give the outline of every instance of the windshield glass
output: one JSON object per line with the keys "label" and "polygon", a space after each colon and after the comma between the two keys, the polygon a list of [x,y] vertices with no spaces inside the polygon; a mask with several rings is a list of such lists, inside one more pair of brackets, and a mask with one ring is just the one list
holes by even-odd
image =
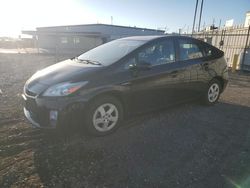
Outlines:
{"label": "windshield glass", "polygon": [[112,64],[126,55],[143,44],[145,43],[145,41],[129,40],[115,40],[97,47],[79,56],[78,59],[83,60],[89,60],[98,62],[105,66],[111,65]]}

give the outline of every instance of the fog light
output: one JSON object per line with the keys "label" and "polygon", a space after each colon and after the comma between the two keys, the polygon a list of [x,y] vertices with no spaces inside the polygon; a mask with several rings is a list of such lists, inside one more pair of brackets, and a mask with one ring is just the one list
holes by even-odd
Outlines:
{"label": "fog light", "polygon": [[50,118],[50,123],[52,127],[55,127],[57,122],[58,116],[58,111],[52,110],[50,112],[49,120]]}

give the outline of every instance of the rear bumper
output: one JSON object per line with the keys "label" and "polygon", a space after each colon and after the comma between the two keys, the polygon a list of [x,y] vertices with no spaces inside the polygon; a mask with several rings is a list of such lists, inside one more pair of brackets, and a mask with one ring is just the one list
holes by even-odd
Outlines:
{"label": "rear bumper", "polygon": [[229,81],[224,79],[223,81],[223,85],[221,93],[225,91],[223,90],[225,90],[227,86]]}
{"label": "rear bumper", "polygon": [[228,68],[226,67],[223,72],[222,76],[223,80],[223,83],[222,92],[225,90],[228,84],[229,80]]}

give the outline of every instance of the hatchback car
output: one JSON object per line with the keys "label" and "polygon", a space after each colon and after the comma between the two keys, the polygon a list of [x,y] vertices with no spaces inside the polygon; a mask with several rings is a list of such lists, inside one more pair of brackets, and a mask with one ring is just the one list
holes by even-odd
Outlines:
{"label": "hatchback car", "polygon": [[216,103],[227,84],[228,80],[228,71],[226,62],[224,58],[224,53],[218,49],[204,42],[193,38],[181,36],[142,36],[138,37],[131,37],[115,40],[97,47],[75,58],[63,61],[48,67],[35,73],[25,84],[23,97],[24,101],[24,114],[34,127],[49,128],[56,128],[69,127],[77,123],[84,127],[86,131],[95,135],[105,135],[112,132],[117,129],[125,117],[129,117],[132,113],[138,113],[148,111],[186,101],[195,98],[202,98],[205,103],[209,105]]}

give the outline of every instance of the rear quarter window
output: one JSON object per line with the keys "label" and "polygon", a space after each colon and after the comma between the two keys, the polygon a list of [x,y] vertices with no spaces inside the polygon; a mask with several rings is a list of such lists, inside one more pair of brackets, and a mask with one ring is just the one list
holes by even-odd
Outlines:
{"label": "rear quarter window", "polygon": [[204,45],[203,46],[204,56],[211,59],[218,58],[222,57],[224,54],[224,52],[220,50],[213,46],[206,44]]}

